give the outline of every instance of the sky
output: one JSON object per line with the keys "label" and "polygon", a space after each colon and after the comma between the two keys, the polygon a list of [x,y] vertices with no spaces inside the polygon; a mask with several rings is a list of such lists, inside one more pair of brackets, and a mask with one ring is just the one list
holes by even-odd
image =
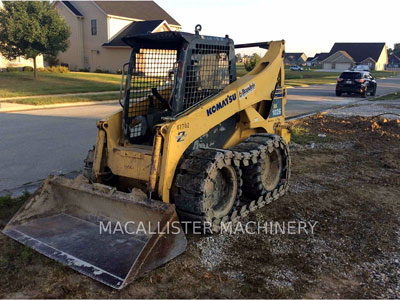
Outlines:
{"label": "sky", "polygon": [[286,43],[286,52],[305,52],[309,58],[319,52],[329,52],[335,42],[385,42],[390,49],[394,43],[400,43],[400,0],[285,0],[156,0],[156,2],[183,26],[183,31],[193,32],[196,24],[202,24],[201,33],[205,35],[223,36],[227,34],[237,43],[257,42],[284,39]]}

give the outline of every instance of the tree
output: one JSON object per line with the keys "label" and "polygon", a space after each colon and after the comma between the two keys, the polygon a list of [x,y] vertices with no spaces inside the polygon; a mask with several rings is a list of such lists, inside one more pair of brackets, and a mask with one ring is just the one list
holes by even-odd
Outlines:
{"label": "tree", "polygon": [[400,57],[400,43],[395,43],[397,44],[394,44],[393,54],[394,54],[399,57]]}
{"label": "tree", "polygon": [[68,46],[68,39],[70,35],[70,29],[64,20],[51,5],[49,1],[3,1],[3,9],[0,9],[0,53],[8,59],[13,60],[22,55],[27,59],[33,59],[34,65],[34,76],[36,79],[37,73],[37,68],[36,59],[38,55],[44,55],[55,56],[61,51],[65,51]]}
{"label": "tree", "polygon": [[246,61],[244,64],[246,71],[251,71],[257,64],[261,59],[260,55],[259,55],[255,53],[251,56],[250,60]]}

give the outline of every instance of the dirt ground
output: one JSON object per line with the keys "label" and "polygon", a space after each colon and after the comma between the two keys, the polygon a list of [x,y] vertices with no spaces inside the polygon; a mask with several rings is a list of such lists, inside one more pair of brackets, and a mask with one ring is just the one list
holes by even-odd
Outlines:
{"label": "dirt ground", "polygon": [[292,174],[290,191],[282,198],[248,216],[246,221],[275,222],[296,221],[317,222],[313,234],[244,234],[228,235],[188,236],[188,250],[182,255],[120,291],[115,291],[42,256],[0,234],[0,298],[228,298],[400,298],[400,121],[374,118],[352,117],[344,119],[323,115],[318,115],[294,122],[292,150]]}

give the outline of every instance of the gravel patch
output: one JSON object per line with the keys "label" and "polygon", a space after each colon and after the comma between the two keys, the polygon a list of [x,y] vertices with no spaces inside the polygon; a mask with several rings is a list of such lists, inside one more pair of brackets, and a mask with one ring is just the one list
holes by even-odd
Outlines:
{"label": "gravel patch", "polygon": [[274,287],[272,288],[292,287],[293,283],[298,279],[292,271],[288,270],[275,270],[277,271],[273,273],[273,278],[271,279],[267,278],[266,281],[266,287],[269,288]]}
{"label": "gravel patch", "polygon": [[244,281],[245,276],[242,272],[238,271],[225,271],[222,273],[229,277],[233,279],[236,279],[242,282],[243,281]]}
{"label": "gravel patch", "polygon": [[299,151],[304,151],[312,149],[327,149],[331,150],[346,149],[350,149],[354,147],[354,143],[350,141],[345,141],[345,142],[325,143],[314,143],[303,145],[298,144],[293,142],[290,142],[289,147],[290,151],[294,152]]}
{"label": "gravel patch", "polygon": [[203,239],[196,243],[197,248],[200,250],[200,260],[203,267],[210,271],[216,269],[226,258],[226,250],[230,245],[232,241],[232,236],[228,235],[219,234],[215,234],[215,235],[207,237]]}
{"label": "gravel patch", "polygon": [[[347,106],[341,108],[331,109],[326,112],[327,115],[337,117],[349,117],[356,116],[369,117],[376,116],[381,114],[385,114],[384,117],[391,119],[396,119],[400,118],[400,99],[398,100],[370,101],[361,101],[356,104]],[[398,115],[388,114],[384,113],[393,113]]]}

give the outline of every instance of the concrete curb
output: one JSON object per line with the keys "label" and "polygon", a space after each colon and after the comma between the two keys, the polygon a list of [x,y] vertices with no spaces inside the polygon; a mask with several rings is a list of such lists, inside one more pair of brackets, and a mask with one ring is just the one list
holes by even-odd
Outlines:
{"label": "concrete curb", "polygon": [[[69,107],[88,106],[94,105],[111,104],[119,103],[119,100],[105,100],[103,101],[96,101],[80,102],[66,103],[46,105],[30,105],[10,103],[2,103],[0,101],[0,113],[7,113],[23,111],[39,110],[44,109],[65,108]],[[4,107],[4,104],[5,104],[10,107]]]}

